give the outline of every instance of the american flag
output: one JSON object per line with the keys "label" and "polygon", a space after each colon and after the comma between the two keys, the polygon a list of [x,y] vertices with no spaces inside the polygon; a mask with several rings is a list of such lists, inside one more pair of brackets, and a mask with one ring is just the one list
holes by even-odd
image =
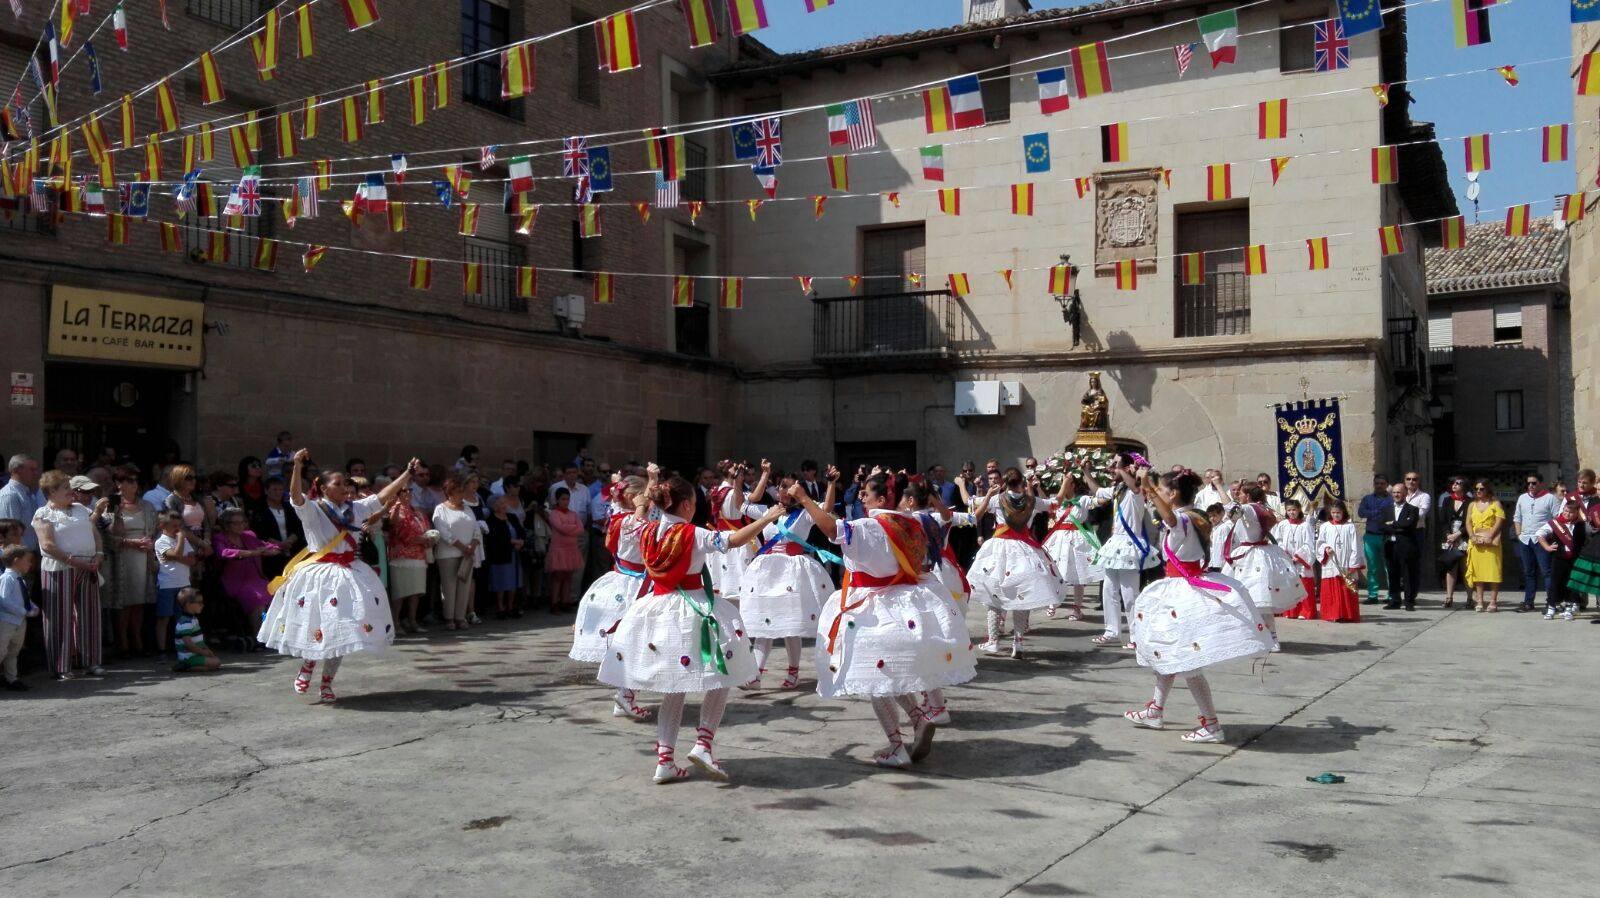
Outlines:
{"label": "american flag", "polygon": [[320,201],[316,176],[307,176],[299,179],[297,183],[298,199],[297,217],[304,218],[317,218]]}
{"label": "american flag", "polygon": [[680,204],[679,180],[667,180],[657,171],[656,176],[656,196],[655,207],[660,208],[677,208]]}
{"label": "american flag", "polygon": [[1326,72],[1348,68],[1350,63],[1349,52],[1349,42],[1346,38],[1341,21],[1337,18],[1314,23],[1314,71],[1319,72]]}
{"label": "american flag", "polygon": [[179,217],[183,217],[195,208],[196,194],[196,184],[200,171],[196,169],[184,175],[183,181],[179,184],[174,194],[174,208]]}
{"label": "american flag", "polygon": [[480,151],[480,170],[486,170],[495,164],[498,146],[491,145],[482,147]]}
{"label": "american flag", "polygon": [[863,99],[844,104],[844,113],[850,146],[854,151],[876,146],[875,125],[869,99]]}
{"label": "american flag", "polygon": [[581,177],[589,174],[589,158],[585,137],[564,137],[563,144],[562,164],[564,177]]}
{"label": "american flag", "polygon": [[759,120],[753,123],[753,127],[757,149],[756,167],[772,168],[783,163],[782,150],[781,119],[775,117]]}
{"label": "american flag", "polygon": [[1176,60],[1178,73],[1180,78],[1184,76],[1193,58],[1195,45],[1192,43],[1184,43],[1174,47],[1174,52]]}

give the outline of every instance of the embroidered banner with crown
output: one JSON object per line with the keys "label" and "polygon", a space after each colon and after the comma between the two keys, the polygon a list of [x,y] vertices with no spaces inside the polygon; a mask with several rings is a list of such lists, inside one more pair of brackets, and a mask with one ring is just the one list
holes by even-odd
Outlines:
{"label": "embroidered banner with crown", "polygon": [[1321,399],[1275,405],[1277,442],[1279,452],[1278,479],[1280,495],[1286,498],[1298,498],[1310,508],[1330,498],[1342,501],[1345,497],[1343,478],[1339,399]]}

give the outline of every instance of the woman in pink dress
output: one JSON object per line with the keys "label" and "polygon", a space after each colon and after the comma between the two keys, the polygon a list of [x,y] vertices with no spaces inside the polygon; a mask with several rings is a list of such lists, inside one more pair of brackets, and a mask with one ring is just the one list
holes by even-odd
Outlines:
{"label": "woman in pink dress", "polygon": [[282,554],[278,544],[261,540],[247,528],[247,514],[240,508],[225,509],[219,517],[220,531],[215,537],[214,546],[221,561],[220,581],[225,593],[237,603],[252,626],[259,627],[262,615],[271,603],[271,596],[267,588],[268,582],[262,571],[261,557]]}
{"label": "woman in pink dress", "polygon": [[555,505],[548,513],[551,535],[545,561],[545,568],[550,577],[551,591],[550,599],[552,612],[564,611],[576,607],[571,598],[573,575],[583,566],[582,558],[577,545],[577,537],[582,533],[583,525],[578,515],[569,509],[570,495],[566,488],[558,488],[554,494]]}

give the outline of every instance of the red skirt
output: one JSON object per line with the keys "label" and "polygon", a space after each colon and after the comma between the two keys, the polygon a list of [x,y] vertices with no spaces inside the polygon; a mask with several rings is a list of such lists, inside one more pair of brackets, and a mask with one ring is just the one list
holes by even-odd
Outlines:
{"label": "red skirt", "polygon": [[1321,580],[1321,593],[1320,614],[1322,620],[1334,622],[1360,622],[1359,598],[1342,577],[1332,577]]}
{"label": "red skirt", "polygon": [[1300,603],[1280,615],[1281,617],[1303,619],[1318,619],[1317,602],[1317,580],[1302,575],[1301,580],[1306,596]]}

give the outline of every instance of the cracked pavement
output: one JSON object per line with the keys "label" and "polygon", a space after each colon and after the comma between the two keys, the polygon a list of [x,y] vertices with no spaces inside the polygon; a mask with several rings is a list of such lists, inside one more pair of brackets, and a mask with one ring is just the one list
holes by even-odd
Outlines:
{"label": "cracked pavement", "polygon": [[[1350,895],[1587,895],[1600,868],[1588,846],[1600,814],[1600,789],[1591,767],[1600,745],[1598,627],[1506,613],[1441,612],[1433,595],[1414,614],[1363,608],[1370,620],[1354,626],[1283,620],[1286,651],[1264,664],[1227,664],[1210,677],[1230,743],[1188,746],[1177,739],[1195,712],[1181,681],[1168,702],[1168,730],[1135,730],[1119,715],[1148,699],[1152,678],[1122,650],[1093,648],[1094,624],[1040,620],[1023,659],[982,659],[976,681],[948,692],[955,726],[940,729],[931,759],[909,772],[875,770],[859,760],[882,742],[868,705],[776,690],[733,697],[717,744],[735,782],[650,785],[655,727],[611,718],[608,696],[589,668],[567,661],[568,629],[546,615],[403,641],[383,656],[355,655],[340,672],[338,704],[324,707],[290,693],[295,662],[270,655],[225,655],[221,673],[177,676],[148,661],[113,664],[109,678],[57,684],[33,677],[34,691],[4,700],[0,879],[8,896],[341,894],[746,895],[755,890],[846,897],[913,890],[932,895],[1114,895],[1137,891]],[[1342,786],[1306,782],[1326,770],[1348,777]],[[695,707],[690,705],[680,750],[692,743]]]}

